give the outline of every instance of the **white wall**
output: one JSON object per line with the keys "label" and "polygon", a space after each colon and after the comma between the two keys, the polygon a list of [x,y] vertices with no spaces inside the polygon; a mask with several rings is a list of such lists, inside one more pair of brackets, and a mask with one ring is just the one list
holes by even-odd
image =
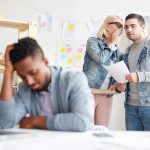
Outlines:
{"label": "white wall", "polygon": [[[124,17],[130,13],[139,13],[142,15],[150,15],[149,8],[149,0],[128,0],[124,1],[116,0],[104,0],[106,1],[98,0],[1,0],[0,11],[0,15],[5,16],[5,19],[19,21],[38,21],[41,13],[46,13],[54,16],[55,20],[55,29],[53,33],[42,33],[38,31],[37,39],[41,45],[47,57],[48,57],[52,64],[56,64],[55,58],[55,54],[56,48],[59,42],[62,42],[60,32],[62,28],[62,22],[69,20],[77,22],[86,22],[91,19],[95,20],[104,19],[108,15],[116,14],[124,18]],[[111,120],[110,129],[116,130],[120,130],[124,129],[124,108],[123,104],[124,100],[124,94],[115,96],[114,100],[112,116]],[[0,31],[0,51],[4,52],[6,44],[14,42],[17,38],[17,31],[10,29],[6,29],[6,31],[3,27]],[[128,43],[125,37],[122,37],[119,46],[123,52]],[[85,41],[88,37],[88,33],[82,28],[83,30],[81,34],[84,34],[83,38]]]}
{"label": "white wall", "polygon": [[[121,16],[124,18],[128,13],[133,12],[139,12],[144,14],[149,14],[149,6],[147,5],[149,1],[147,0],[128,0],[124,1],[116,0],[104,0],[106,1],[98,0],[1,0],[0,11],[0,15],[6,16],[4,17],[9,20],[24,21],[30,21],[34,20],[38,22],[40,14],[45,12],[46,13],[50,15],[52,15],[56,18],[55,21],[56,22],[55,27],[55,31],[52,33],[38,33],[38,37],[37,38],[44,50],[46,54],[49,58],[51,62],[55,64],[55,52],[58,42],[62,42],[60,40],[60,32],[62,28],[62,24],[63,22],[68,20],[80,22],[85,22],[90,20],[91,19],[95,20],[104,19],[107,15],[116,14]],[[8,33],[8,35],[4,33],[0,30],[1,32],[0,41],[0,50],[4,50],[5,45],[8,43],[12,42],[14,39],[14,34]],[[88,35],[83,29],[82,35],[84,32],[84,39],[89,36]],[[126,43],[122,44],[124,49]],[[3,35],[7,36],[6,37],[5,39]]]}

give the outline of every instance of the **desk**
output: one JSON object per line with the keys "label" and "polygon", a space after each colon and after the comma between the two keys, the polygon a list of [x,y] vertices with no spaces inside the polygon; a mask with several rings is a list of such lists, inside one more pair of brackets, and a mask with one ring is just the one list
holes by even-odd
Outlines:
{"label": "desk", "polygon": [[[0,150],[128,150],[150,150],[150,132],[143,132],[111,131],[110,134],[114,137],[97,137],[93,135],[93,131],[85,132],[67,132],[53,131],[31,130],[15,129],[15,132],[25,132],[28,134],[20,135],[8,135],[7,137],[3,138],[0,139]],[[2,136],[1,134],[0,137]]]}
{"label": "desk", "polygon": [[115,91],[110,90],[98,89],[91,89],[92,93],[95,94],[109,95],[113,95],[118,93]]}

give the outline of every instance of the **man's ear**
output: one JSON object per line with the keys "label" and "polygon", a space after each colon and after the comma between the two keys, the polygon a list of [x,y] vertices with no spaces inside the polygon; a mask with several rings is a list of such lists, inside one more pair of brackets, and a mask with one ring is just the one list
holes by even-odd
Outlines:
{"label": "man's ear", "polygon": [[47,58],[44,58],[44,64],[47,66],[49,66],[49,62]]}
{"label": "man's ear", "polygon": [[143,31],[145,30],[145,25],[143,25],[141,26]]}

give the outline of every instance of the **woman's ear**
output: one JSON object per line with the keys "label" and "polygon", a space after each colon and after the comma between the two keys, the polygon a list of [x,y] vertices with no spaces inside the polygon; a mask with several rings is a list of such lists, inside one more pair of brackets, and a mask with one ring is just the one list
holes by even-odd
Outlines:
{"label": "woman's ear", "polygon": [[106,23],[105,27],[104,27],[107,32],[109,29],[109,25],[107,24]]}

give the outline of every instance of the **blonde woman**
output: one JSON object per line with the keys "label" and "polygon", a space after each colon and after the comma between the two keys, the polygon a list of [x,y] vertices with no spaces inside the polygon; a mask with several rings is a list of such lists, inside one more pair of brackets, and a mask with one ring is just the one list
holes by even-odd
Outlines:
{"label": "blonde woman", "polygon": [[[101,89],[106,89],[110,88],[111,85],[113,85],[114,81],[113,79],[104,68],[103,65],[109,65],[117,62],[121,60],[122,55],[119,51],[117,45],[118,41],[123,29],[123,20],[118,16],[108,16],[104,21],[100,28],[100,29],[97,35],[97,38],[93,37],[90,37],[87,42],[86,48],[86,52],[84,60],[83,70],[87,77],[90,88]],[[95,101],[95,124],[98,125],[102,125],[108,127],[109,123],[112,106],[112,101],[113,97],[111,96],[112,97],[105,95],[101,95],[97,94],[99,95],[94,95]]]}

